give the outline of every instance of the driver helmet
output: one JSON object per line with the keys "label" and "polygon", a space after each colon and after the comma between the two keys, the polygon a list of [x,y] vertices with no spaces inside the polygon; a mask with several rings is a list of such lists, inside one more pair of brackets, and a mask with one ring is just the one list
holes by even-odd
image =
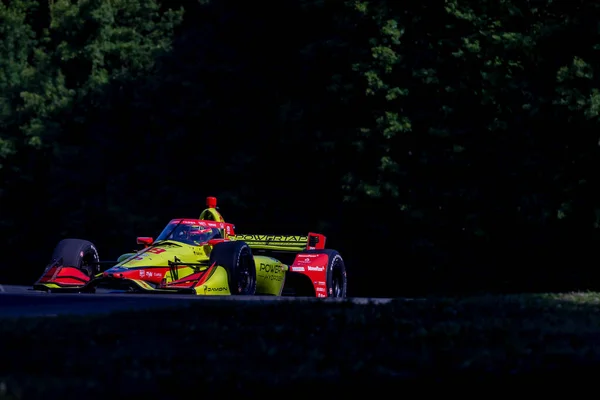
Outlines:
{"label": "driver helmet", "polygon": [[212,236],[212,230],[213,229],[200,226],[201,227],[195,228],[197,227],[192,227],[189,232],[189,239],[197,244],[199,244],[207,242]]}

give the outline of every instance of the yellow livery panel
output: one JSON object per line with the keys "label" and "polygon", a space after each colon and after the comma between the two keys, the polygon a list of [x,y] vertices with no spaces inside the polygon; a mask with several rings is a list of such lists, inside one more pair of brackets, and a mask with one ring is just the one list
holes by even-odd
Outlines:
{"label": "yellow livery panel", "polygon": [[227,271],[222,266],[218,266],[205,283],[200,285],[194,289],[197,295],[230,295]]}
{"label": "yellow livery panel", "polygon": [[256,290],[257,294],[277,295],[276,296],[281,295],[285,280],[285,273],[287,269],[287,265],[283,264],[278,260],[271,257],[254,255],[257,275],[257,283]]}

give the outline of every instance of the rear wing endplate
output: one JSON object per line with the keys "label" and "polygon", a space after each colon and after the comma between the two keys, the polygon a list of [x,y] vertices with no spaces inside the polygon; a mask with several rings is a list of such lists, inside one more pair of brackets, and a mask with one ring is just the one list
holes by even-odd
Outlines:
{"label": "rear wing endplate", "polygon": [[246,242],[251,249],[295,252],[300,252],[305,250],[320,249],[324,249],[326,238],[324,235],[310,232],[308,235],[302,236],[270,235],[252,234],[236,234],[234,240]]}

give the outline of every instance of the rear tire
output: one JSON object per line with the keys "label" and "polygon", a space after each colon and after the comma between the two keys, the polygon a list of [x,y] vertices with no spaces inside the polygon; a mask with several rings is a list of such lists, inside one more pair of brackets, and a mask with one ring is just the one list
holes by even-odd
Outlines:
{"label": "rear tire", "polygon": [[99,256],[96,247],[90,241],[79,239],[63,239],[58,243],[53,252],[51,259],[51,264],[58,263],[64,266],[74,267],[83,270],[91,279],[96,274],[100,272]]}
{"label": "rear tire", "polygon": [[233,241],[216,244],[213,248],[210,254],[210,262],[211,266],[215,262],[227,270],[230,291],[232,295],[255,295],[256,291],[256,267],[250,247],[244,241]]}
{"label": "rear tire", "polygon": [[345,263],[338,251],[330,249],[325,249],[321,250],[307,250],[302,252],[302,254],[327,254],[328,256],[327,272],[326,277],[327,295],[328,297],[343,298],[347,298],[347,277]]}

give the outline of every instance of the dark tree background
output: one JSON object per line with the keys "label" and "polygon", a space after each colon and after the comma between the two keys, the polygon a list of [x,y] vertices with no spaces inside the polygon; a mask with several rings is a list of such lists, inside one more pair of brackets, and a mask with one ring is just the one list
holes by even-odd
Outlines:
{"label": "dark tree background", "polygon": [[0,2],[0,227],[2,248],[0,282],[30,284],[40,275],[57,241],[68,236],[95,241],[102,258],[111,259],[133,248],[136,236],[157,234],[170,218],[200,215],[206,196],[217,196],[224,216],[244,232],[293,234],[319,230],[328,236],[328,246],[340,250],[348,266],[350,296],[404,296],[450,293],[594,289],[600,283],[594,259],[600,224],[599,162],[600,64],[600,4],[588,1],[445,0],[424,2],[301,0],[262,3],[219,0],[160,4],[153,0],[4,0]]}

